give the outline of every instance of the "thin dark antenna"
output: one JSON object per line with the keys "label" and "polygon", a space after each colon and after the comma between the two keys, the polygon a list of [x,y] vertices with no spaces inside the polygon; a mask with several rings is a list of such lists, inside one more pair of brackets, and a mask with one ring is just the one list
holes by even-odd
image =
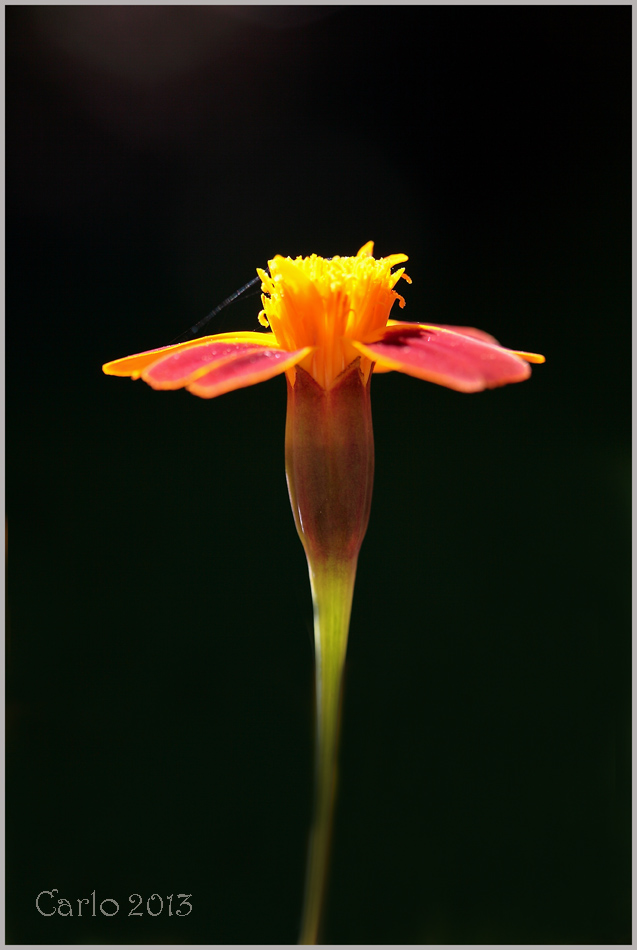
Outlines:
{"label": "thin dark antenna", "polygon": [[[203,326],[214,317],[223,309],[256,284],[261,282],[261,278],[258,275],[233,293],[218,305],[214,309],[198,322],[182,334],[171,341],[168,345],[172,345],[176,343],[181,342],[190,335],[196,335]],[[259,292],[255,290],[253,293]]]}

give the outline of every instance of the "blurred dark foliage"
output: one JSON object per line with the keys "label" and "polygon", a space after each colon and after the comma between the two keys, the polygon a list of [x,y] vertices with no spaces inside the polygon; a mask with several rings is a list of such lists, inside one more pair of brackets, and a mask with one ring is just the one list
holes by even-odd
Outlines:
{"label": "blurred dark foliage", "polygon": [[[372,238],[378,254],[409,253],[406,318],[482,327],[510,347],[544,352],[548,361],[523,385],[469,397],[391,373],[374,381],[377,475],[371,523],[359,566],[348,664],[337,821],[325,939],[334,943],[630,943],[630,337],[631,13],[630,7],[11,7],[6,8],[8,662],[6,922],[8,943],[286,943],[296,941],[310,809],[312,702],[311,607],[303,555],[289,510],[283,468],[285,386],[280,379],[208,402],[101,375],[103,361],[170,342],[277,254],[351,254]],[[37,892],[53,888],[73,902],[92,893],[120,901],[118,916],[44,917],[34,909]],[[129,895],[193,893],[191,916],[129,917]],[[225,310],[209,332],[256,327],[257,299]]]}

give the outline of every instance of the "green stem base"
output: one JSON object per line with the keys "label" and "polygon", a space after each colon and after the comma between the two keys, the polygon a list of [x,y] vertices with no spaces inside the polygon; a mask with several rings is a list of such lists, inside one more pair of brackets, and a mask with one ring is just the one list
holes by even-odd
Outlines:
{"label": "green stem base", "polygon": [[314,804],[306,876],[306,885],[299,943],[307,945],[317,944],[326,888],[337,776],[337,763],[343,675],[356,569],[356,561],[352,564],[329,564],[317,570],[309,569],[314,607],[316,675],[316,728]]}

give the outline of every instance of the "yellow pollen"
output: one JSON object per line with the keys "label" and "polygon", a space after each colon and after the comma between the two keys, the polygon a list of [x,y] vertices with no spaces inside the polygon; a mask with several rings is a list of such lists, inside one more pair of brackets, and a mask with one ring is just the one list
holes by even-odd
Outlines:
{"label": "yellow pollen", "polygon": [[280,346],[290,351],[312,345],[313,351],[299,365],[309,372],[323,388],[329,388],[342,371],[359,355],[350,342],[373,342],[386,326],[393,303],[396,299],[403,308],[405,301],[393,288],[401,277],[411,283],[403,268],[392,273],[392,267],[409,259],[403,254],[395,254],[383,259],[373,259],[373,242],[368,242],[355,257],[337,257],[325,259],[316,255],[292,260],[278,255],[268,262],[269,276],[264,270],[256,269],[262,281],[263,309],[259,315],[260,324],[271,328]]}

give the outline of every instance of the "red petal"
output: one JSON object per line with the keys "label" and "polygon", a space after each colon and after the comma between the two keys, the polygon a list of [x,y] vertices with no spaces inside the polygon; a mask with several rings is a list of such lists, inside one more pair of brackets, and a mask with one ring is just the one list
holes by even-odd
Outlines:
{"label": "red petal", "polygon": [[473,392],[523,380],[529,377],[531,371],[527,362],[512,352],[486,340],[440,327],[429,327],[404,323],[387,326],[382,340],[369,344],[355,343],[354,345],[362,354],[375,361],[383,368],[396,370],[463,392]]}
{"label": "red petal", "polygon": [[[496,338],[482,330],[472,327],[438,324],[434,325],[420,324],[415,324],[418,326],[435,329],[436,328],[444,329],[465,335],[474,337],[483,341],[499,345],[499,341]],[[387,326],[403,326],[407,323],[408,326],[414,326],[414,324],[410,324],[406,321],[401,321],[389,320]]]}
{"label": "red petal", "polygon": [[[197,375],[209,368],[213,364],[243,355],[262,352],[260,348],[248,343],[215,340],[175,352],[156,360],[142,371],[141,378],[155,389],[175,389],[182,388]],[[265,352],[275,352],[271,348]]]}
{"label": "red petal", "polygon": [[236,389],[246,387],[268,379],[280,374],[297,364],[312,351],[312,347],[307,347],[291,352],[278,349],[267,349],[255,348],[222,360],[206,371],[194,375],[186,388],[192,393],[203,398],[211,398]]}
{"label": "red petal", "polygon": [[500,346],[499,341],[489,333],[473,327],[468,327],[448,325],[435,325],[439,328],[449,330],[456,333],[472,337],[497,346]]}
{"label": "red petal", "polygon": [[131,376],[135,379],[139,378],[145,368],[169,355],[188,349],[197,348],[210,342],[217,341],[240,343],[269,347],[278,345],[273,333],[267,333],[248,331],[240,331],[209,336],[143,352],[108,362],[101,367],[106,375]]}

